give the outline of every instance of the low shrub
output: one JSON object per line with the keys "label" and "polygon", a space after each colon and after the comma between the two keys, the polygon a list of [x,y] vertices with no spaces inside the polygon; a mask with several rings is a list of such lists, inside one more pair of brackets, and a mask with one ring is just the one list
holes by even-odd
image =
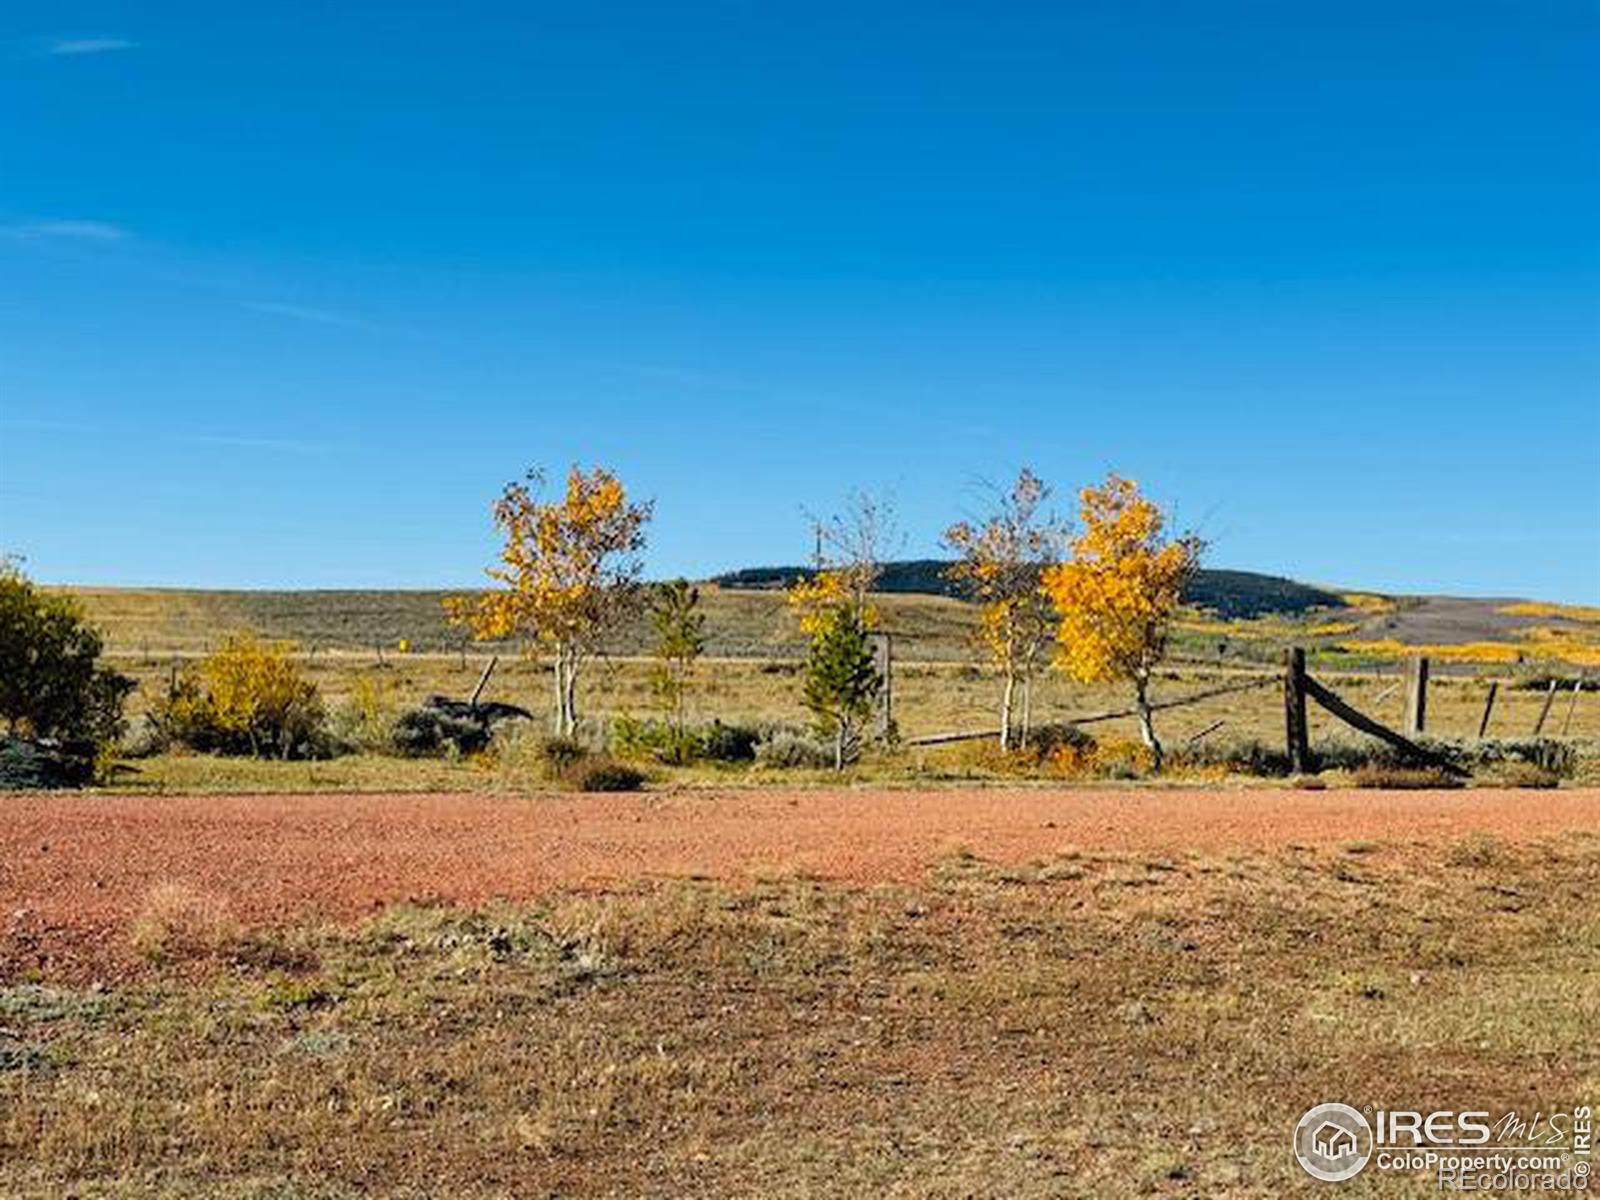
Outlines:
{"label": "low shrub", "polygon": [[761,728],[749,725],[727,724],[715,719],[708,725],[688,727],[680,730],[663,721],[619,717],[612,722],[609,741],[611,749],[621,756],[649,760],[670,765],[685,765],[702,760],[725,763],[745,763],[755,760],[756,747],[762,736]]}
{"label": "low shrub", "polygon": [[705,728],[701,736],[701,753],[705,758],[722,763],[747,763],[755,760],[757,749],[762,737],[761,730],[753,726],[736,724],[728,725],[715,719],[710,726]]}
{"label": "low shrub", "polygon": [[1548,691],[1553,683],[1558,692],[1572,688],[1577,680],[1569,675],[1559,675],[1546,672],[1522,676],[1512,686],[1517,689],[1522,690]]}
{"label": "low shrub", "polygon": [[1054,751],[1048,761],[1055,773],[1071,778],[1136,779],[1150,772],[1153,765],[1153,757],[1149,749],[1139,742],[1124,738],[1091,739],[1084,743],[1063,744]]}
{"label": "low shrub", "polygon": [[401,754],[414,757],[434,756],[446,750],[459,754],[471,753],[483,749],[489,742],[489,732],[478,722],[457,719],[433,709],[421,707],[403,712],[397,719],[391,733],[391,744]]}
{"label": "low shrub", "polygon": [[1063,753],[1080,753],[1090,751],[1095,743],[1094,737],[1075,724],[1055,722],[1038,725],[1028,731],[1026,744],[1019,749],[1032,755],[1039,761],[1047,761]]}
{"label": "low shrub", "polygon": [[581,762],[569,771],[570,781],[578,791],[593,793],[629,792],[640,790],[646,779],[645,774],[632,765],[608,758],[597,756]]}
{"label": "low shrub", "polygon": [[532,721],[532,714],[516,706],[498,703],[473,704],[439,695],[431,695],[420,706],[404,713],[395,721],[390,737],[391,745],[401,753],[412,756],[427,756],[444,752],[457,755],[471,754],[484,750],[504,726]]}
{"label": "low shrub", "polygon": [[1220,768],[1228,773],[1262,777],[1281,777],[1289,774],[1289,759],[1285,749],[1256,739],[1245,739],[1236,741],[1216,740],[1176,747],[1169,757],[1172,766],[1199,769]]}
{"label": "low shrub", "polygon": [[589,750],[577,739],[563,736],[549,736],[540,743],[540,755],[551,778],[562,779],[577,766],[590,756]]}
{"label": "low shrub", "polygon": [[789,729],[779,728],[768,732],[755,746],[755,761],[761,766],[782,769],[811,768],[831,768],[834,764],[834,749],[811,736]]}
{"label": "low shrub", "polygon": [[[1357,742],[1335,739],[1313,745],[1312,756],[1314,765],[1317,770],[1355,771],[1370,765],[1389,766],[1402,766],[1406,764],[1396,757],[1390,747],[1374,741]],[[1286,774],[1288,761],[1286,753],[1284,759]]]}
{"label": "low shrub", "polygon": [[[1548,738],[1492,741],[1422,739],[1418,744],[1443,759],[1471,772],[1488,769],[1531,782],[1509,786],[1539,786],[1535,781],[1545,775],[1558,780],[1571,777],[1577,770],[1579,753],[1571,743]],[[1213,741],[1176,749],[1170,757],[1174,765],[1199,768],[1222,767],[1232,772],[1256,776],[1286,776],[1289,772],[1288,754],[1277,745],[1252,739],[1240,741]],[[1418,769],[1435,770],[1394,747],[1372,740],[1352,741],[1332,739],[1313,746],[1313,765],[1317,771],[1358,772]]]}
{"label": "low shrub", "polygon": [[96,744],[92,742],[65,743],[0,734],[0,791],[81,787],[93,781],[96,769]]}
{"label": "low shrub", "polygon": [[[332,739],[341,749],[373,753],[383,752],[401,748],[391,684],[382,676],[362,675],[355,680],[350,694],[333,712],[329,722]],[[404,753],[414,752],[403,748]]]}
{"label": "low shrub", "polygon": [[627,757],[651,760],[670,765],[686,765],[699,757],[699,739],[691,729],[679,729],[664,721],[623,716],[612,721],[609,733],[609,744],[616,753]]}
{"label": "low shrub", "polygon": [[1531,763],[1513,762],[1490,768],[1490,776],[1493,782],[1500,786],[1516,788],[1547,789],[1560,787],[1562,779],[1561,775]]}
{"label": "low shrub", "polygon": [[1573,742],[1551,738],[1542,738],[1500,739],[1459,743],[1434,743],[1435,748],[1440,749],[1465,766],[1476,768],[1494,767],[1506,764],[1520,764],[1537,768],[1560,778],[1570,778],[1578,768],[1579,753]]}
{"label": "low shrub", "polygon": [[1434,767],[1405,767],[1370,763],[1360,767],[1353,773],[1352,782],[1356,788],[1392,790],[1428,790],[1458,788],[1463,786],[1463,780],[1458,776]]}

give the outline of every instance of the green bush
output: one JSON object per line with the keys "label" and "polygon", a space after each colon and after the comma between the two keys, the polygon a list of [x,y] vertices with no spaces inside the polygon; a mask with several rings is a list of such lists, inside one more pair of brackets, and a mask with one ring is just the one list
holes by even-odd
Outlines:
{"label": "green bush", "polygon": [[1436,748],[1441,748],[1462,765],[1475,769],[1513,764],[1523,764],[1562,778],[1568,778],[1575,774],[1578,766],[1579,752],[1572,742],[1548,737],[1541,738],[1503,739],[1458,743],[1431,743]]}
{"label": "green bush", "polygon": [[489,742],[489,732],[483,724],[432,708],[424,706],[403,712],[396,720],[391,735],[393,747],[403,755],[416,757],[433,756],[446,749],[458,754],[472,753],[484,748]]}
{"label": "green bush", "polygon": [[729,725],[715,719],[708,725],[675,730],[669,722],[620,717],[613,721],[610,732],[610,747],[619,755],[671,765],[685,765],[702,760],[725,763],[753,762],[762,731],[758,727],[747,725]]}
{"label": "green bush", "polygon": [[0,734],[0,791],[80,787],[92,781],[94,770],[94,756],[53,745]]}
{"label": "green bush", "polygon": [[1261,777],[1276,777],[1289,775],[1289,758],[1284,748],[1254,739],[1205,741],[1175,749],[1171,755],[1173,765],[1197,768],[1220,767],[1232,773]]}
{"label": "green bush", "polygon": [[834,766],[835,752],[833,748],[806,734],[784,729],[777,729],[765,735],[755,748],[755,761],[762,766],[783,769],[808,768],[826,768]]}
{"label": "green bush", "polygon": [[329,723],[330,738],[340,752],[380,753],[396,749],[396,727],[398,722],[391,684],[384,676],[362,674],[355,679],[350,693],[332,712]]}
{"label": "green bush", "polygon": [[650,760],[670,765],[688,765],[700,756],[700,740],[692,729],[676,729],[666,721],[621,716],[615,719],[610,726],[609,744],[615,752],[626,757]]}
{"label": "green bush", "polygon": [[121,735],[123,703],[135,685],[131,679],[98,664],[103,647],[99,635],[85,623],[77,606],[67,598],[43,594],[9,561],[0,559],[0,716],[10,737],[40,744],[27,754],[13,746],[9,758],[18,779],[34,770],[20,765],[24,756],[48,774],[63,771],[72,778],[88,781],[98,752]]}
{"label": "green bush", "polygon": [[759,728],[747,725],[727,725],[715,720],[701,734],[701,753],[709,760],[725,763],[747,763],[755,760],[758,745],[763,737]]}

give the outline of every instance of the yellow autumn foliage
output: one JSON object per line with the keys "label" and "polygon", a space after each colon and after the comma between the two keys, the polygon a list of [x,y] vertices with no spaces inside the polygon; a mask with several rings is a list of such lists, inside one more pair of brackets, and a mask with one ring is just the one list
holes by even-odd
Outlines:
{"label": "yellow autumn foliage", "polygon": [[1583,623],[1600,623],[1600,606],[1576,605],[1529,601],[1514,603],[1500,607],[1496,611],[1505,615],[1563,619]]}
{"label": "yellow autumn foliage", "polygon": [[1513,643],[1484,641],[1450,644],[1405,643],[1395,639],[1374,639],[1370,640],[1348,640],[1340,643],[1339,648],[1351,653],[1388,658],[1399,658],[1419,655],[1442,661],[1502,663],[1516,663],[1524,657],[1526,649]]}
{"label": "yellow autumn foliage", "polygon": [[1384,658],[1398,658],[1421,655],[1438,661],[1495,664],[1512,664],[1533,660],[1555,660],[1582,667],[1600,666],[1600,647],[1564,630],[1541,627],[1525,631],[1522,641],[1479,641],[1447,644],[1427,643],[1406,643],[1395,639],[1347,640],[1339,643],[1339,648],[1351,653]]}
{"label": "yellow autumn foliage", "polygon": [[1371,613],[1388,611],[1396,607],[1395,602],[1390,597],[1369,593],[1351,592],[1345,593],[1341,597],[1348,606]]}
{"label": "yellow autumn foliage", "polygon": [[1583,667],[1600,666],[1600,646],[1572,630],[1552,627],[1534,627],[1523,632],[1532,656],[1555,658]]}
{"label": "yellow autumn foliage", "polygon": [[1160,508],[1140,494],[1136,482],[1112,475],[1101,486],[1084,488],[1080,494],[1080,534],[1072,541],[1072,557],[1045,570],[1042,581],[1060,617],[1058,662],[1075,678],[1084,682],[1124,679],[1143,680],[1164,654],[1170,623],[1179,605],[1184,585],[1196,566],[1200,546],[1195,538],[1166,539]]}
{"label": "yellow autumn foliage", "polygon": [[618,476],[599,466],[587,472],[574,465],[568,473],[561,497],[546,502],[538,496],[544,477],[531,471],[526,482],[508,484],[493,508],[494,521],[504,538],[498,564],[485,572],[501,586],[476,597],[459,597],[446,600],[447,615],[482,640],[519,636],[552,653],[555,682],[555,729],[568,736],[577,728],[576,681],[580,666],[627,611],[624,601],[634,593],[641,567],[637,556],[645,543],[644,528],[652,513],[652,504],[631,502]]}
{"label": "yellow autumn foliage", "polygon": [[786,599],[803,633],[809,638],[816,637],[824,630],[831,612],[849,605],[859,605],[862,624],[868,630],[876,628],[879,618],[878,608],[862,597],[848,568],[824,568],[808,578],[797,579],[787,588]]}
{"label": "yellow autumn foliage", "polygon": [[620,479],[602,467],[586,473],[575,465],[568,474],[562,498],[545,503],[536,496],[537,474],[529,476],[535,487],[520,483],[510,484],[494,506],[494,520],[504,537],[499,566],[490,567],[486,574],[504,586],[478,597],[452,598],[445,603],[452,618],[483,640],[525,635],[545,644],[585,643],[610,624],[612,591],[616,585],[633,581],[637,566],[627,559],[643,546],[643,528],[651,514],[651,505],[630,503]]}

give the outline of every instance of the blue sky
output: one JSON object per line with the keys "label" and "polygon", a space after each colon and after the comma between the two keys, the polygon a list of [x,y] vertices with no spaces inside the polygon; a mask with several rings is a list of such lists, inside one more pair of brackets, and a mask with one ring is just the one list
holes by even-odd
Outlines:
{"label": "blue sky", "polygon": [[1064,492],[1113,468],[1135,477],[1212,541],[1212,562],[1353,586],[1600,600],[1600,95],[1593,83],[1600,10],[1587,0],[956,4],[41,4],[20,0],[0,14],[0,543],[42,580],[214,586],[454,586],[476,580],[494,545],[486,508],[500,485],[532,464],[609,463],[658,506],[648,566],[659,575],[803,558],[807,520],[862,485],[894,495],[912,554],[935,553],[939,529],[976,508],[975,484],[1029,465]]}

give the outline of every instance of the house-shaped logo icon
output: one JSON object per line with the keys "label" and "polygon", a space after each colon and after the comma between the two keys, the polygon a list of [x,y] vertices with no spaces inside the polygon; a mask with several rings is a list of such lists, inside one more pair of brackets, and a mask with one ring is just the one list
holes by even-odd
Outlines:
{"label": "house-shaped logo icon", "polygon": [[1294,1156],[1307,1174],[1320,1181],[1338,1182],[1351,1178],[1362,1171],[1373,1154],[1374,1140],[1371,1125],[1362,1112],[1346,1104],[1334,1102],[1316,1105],[1305,1112],[1295,1126],[1293,1141]]}
{"label": "house-shaped logo icon", "polygon": [[1319,1127],[1313,1135],[1312,1144],[1316,1151],[1330,1159],[1338,1159],[1357,1152],[1357,1139],[1352,1131],[1329,1120]]}

